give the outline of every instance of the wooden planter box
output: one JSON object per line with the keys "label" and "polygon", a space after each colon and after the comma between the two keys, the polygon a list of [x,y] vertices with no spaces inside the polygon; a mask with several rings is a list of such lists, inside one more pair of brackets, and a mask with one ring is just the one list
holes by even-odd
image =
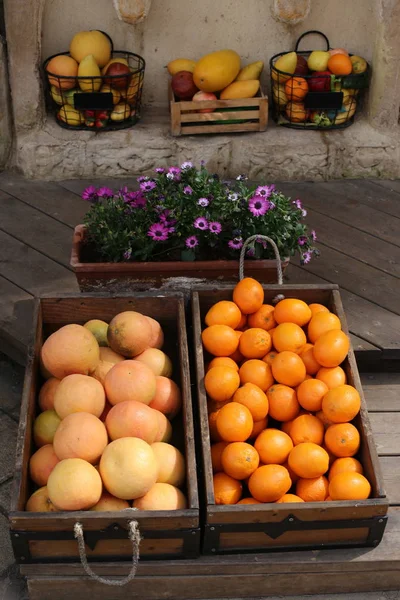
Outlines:
{"label": "wooden planter box", "polygon": [[[34,316],[34,343],[30,353],[26,369],[17,444],[15,475],[9,521],[14,552],[17,563],[79,562],[78,545],[73,532],[74,524],[78,521],[82,524],[86,543],[86,551],[89,561],[132,561],[132,549],[127,532],[127,522],[133,518],[138,521],[142,540],[140,546],[140,559],[197,557],[200,547],[199,510],[197,480],[187,340],[183,297],[179,294],[162,296],[145,294],[118,297],[79,295],[60,295],[37,299]],[[29,513],[24,511],[26,502],[34,489],[29,477],[28,463],[33,449],[32,426],[37,410],[37,397],[41,382],[39,359],[41,347],[46,336],[67,323],[83,324],[92,317],[109,321],[115,314],[127,310],[136,310],[159,320],[165,334],[165,350],[170,356],[175,366],[175,378],[182,391],[183,410],[174,422],[174,432],[186,459],[187,480],[186,487],[188,509],[173,511],[142,511],[96,512],[86,511],[50,513]]]}
{"label": "wooden planter box", "polygon": [[[75,273],[81,292],[102,291],[114,291],[118,292],[141,288],[147,289],[151,286],[160,287],[171,278],[178,277],[184,278],[189,284],[191,279],[215,281],[224,281],[237,282],[239,275],[239,260],[183,261],[151,262],[95,263],[87,263],[81,262],[82,246],[84,242],[85,230],[85,225],[78,225],[74,230],[70,264]],[[246,276],[252,276],[265,283],[275,282],[277,278],[276,271],[276,260],[247,260],[245,264],[246,270]],[[284,271],[289,263],[289,258],[282,260],[282,268]]]}
{"label": "wooden planter box", "polygon": [[[190,101],[176,101],[170,85],[169,86],[169,95],[171,119],[171,132],[173,136],[201,134],[232,133],[258,131],[266,131],[268,118],[268,99],[260,89],[257,96],[253,98],[229,100],[220,100],[196,102]],[[199,109],[214,109],[212,113],[198,113]]]}
{"label": "wooden planter box", "polygon": [[[353,350],[350,350],[343,366],[346,372],[349,384],[357,388],[362,399],[361,411],[354,421],[361,434],[361,445],[359,456],[372,487],[372,498],[362,501],[336,501],[294,504],[228,505],[215,505],[206,394],[204,387],[204,358],[201,337],[205,314],[210,307],[219,300],[231,300],[232,288],[227,286],[218,290],[206,288],[192,293],[193,326],[197,375],[198,401],[202,447],[206,504],[204,515],[203,553],[259,552],[273,550],[354,546],[376,546],[381,540],[386,524],[388,505],[377,455]],[[302,299],[309,303],[314,302],[324,304],[341,319],[343,329],[348,335],[348,330],[338,287],[334,285],[272,285],[264,288],[266,303],[270,303],[278,293]]]}

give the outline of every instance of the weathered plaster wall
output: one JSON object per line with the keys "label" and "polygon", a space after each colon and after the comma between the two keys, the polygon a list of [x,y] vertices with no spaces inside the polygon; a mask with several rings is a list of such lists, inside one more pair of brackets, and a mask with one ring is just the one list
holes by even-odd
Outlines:
{"label": "weathered plaster wall", "polygon": [[[169,60],[179,57],[198,58],[208,52],[227,47],[233,48],[241,55],[244,63],[262,59],[267,63],[270,57],[279,52],[293,49],[295,41],[300,34],[309,29],[320,29],[329,37],[332,47],[344,46],[371,61],[375,28],[375,0],[311,0],[311,11],[306,21],[293,28],[277,21],[273,16],[273,0],[253,0],[245,2],[225,0],[154,0],[147,18],[142,24],[131,26],[119,21],[110,0],[68,0],[68,11],[65,0],[47,0],[44,12],[43,25],[42,58],[67,49],[73,33],[86,28],[101,29],[110,33],[116,47],[143,54],[147,63],[145,82],[145,101],[158,105],[167,104],[166,86],[167,76],[164,67]],[[324,48],[324,41],[318,36],[303,41],[302,49]],[[268,67],[262,76],[268,89]]]}

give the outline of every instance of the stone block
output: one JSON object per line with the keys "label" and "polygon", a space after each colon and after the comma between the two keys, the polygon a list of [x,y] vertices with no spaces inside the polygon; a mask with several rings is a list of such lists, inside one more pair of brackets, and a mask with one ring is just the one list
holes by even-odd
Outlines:
{"label": "stone block", "polygon": [[0,409],[14,418],[19,414],[24,374],[24,370],[21,366],[17,365],[9,360],[4,356],[0,354]]}
{"label": "stone block", "polygon": [[8,415],[0,412],[0,438],[2,446],[2,450],[0,454],[0,484],[11,478],[14,474],[15,466],[15,454],[17,430],[17,424]]}
{"label": "stone block", "polygon": [[11,541],[8,520],[4,515],[0,515],[0,572],[3,572],[9,566],[14,563],[14,556]]}
{"label": "stone block", "polygon": [[12,479],[11,479],[0,485],[0,513],[6,514],[9,511],[10,507],[11,494],[13,481]]}

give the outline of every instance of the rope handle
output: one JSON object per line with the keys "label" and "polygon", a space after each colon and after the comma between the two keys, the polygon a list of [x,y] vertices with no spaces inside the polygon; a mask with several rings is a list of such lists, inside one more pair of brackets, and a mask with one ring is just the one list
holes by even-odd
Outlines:
{"label": "rope handle", "polygon": [[[244,262],[246,249],[249,244],[254,241],[258,241],[262,240],[266,241],[270,243],[274,251],[277,264],[277,275],[278,283],[281,287],[283,284],[283,278],[282,265],[280,256],[278,248],[274,240],[267,236],[263,235],[253,235],[246,239],[242,247],[240,255],[239,264],[239,280],[242,280],[244,277]],[[284,294],[279,294],[273,299],[273,303],[277,303],[284,298]]]}
{"label": "rope handle", "polygon": [[302,34],[298,39],[295,46],[295,52],[298,52],[298,48],[301,40],[306,36],[312,34],[316,34],[321,36],[325,39],[327,46],[327,51],[329,51],[330,47],[330,45],[329,40],[325,34],[318,30],[309,30]]}
{"label": "rope handle", "polygon": [[78,542],[79,554],[82,565],[87,575],[96,581],[103,584],[111,586],[123,586],[133,580],[136,574],[139,558],[139,548],[141,539],[139,529],[139,523],[135,520],[128,521],[129,531],[129,538],[132,543],[132,566],[130,571],[124,579],[120,580],[114,580],[101,577],[94,573],[88,563],[86,554],[84,537],[82,524],[78,522],[75,523],[74,528],[74,535]]}

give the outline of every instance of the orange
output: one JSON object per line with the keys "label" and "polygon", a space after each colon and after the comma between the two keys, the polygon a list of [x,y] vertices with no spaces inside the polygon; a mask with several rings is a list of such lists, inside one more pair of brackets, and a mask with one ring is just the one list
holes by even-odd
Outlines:
{"label": "orange", "polygon": [[207,326],[218,325],[225,325],[230,327],[236,329],[241,321],[242,314],[235,302],[223,300],[216,303],[209,309],[205,317],[205,322]]}
{"label": "orange", "polygon": [[327,394],[329,390],[326,384],[318,379],[310,379],[302,382],[297,389],[297,398],[300,405],[305,409],[314,412],[321,411],[323,398]]}
{"label": "orange", "polygon": [[260,504],[262,503],[260,502],[254,498],[250,497],[243,499],[236,503],[239,504]]}
{"label": "orange", "polygon": [[268,417],[265,417],[265,418],[259,421],[255,421],[253,424],[253,429],[249,437],[251,440],[257,437],[261,431],[262,431],[267,428],[268,422]]}
{"label": "orange", "polygon": [[263,329],[259,328],[251,328],[243,332],[239,340],[239,350],[245,358],[256,359],[260,359],[264,357],[266,353],[270,351],[272,344],[271,338],[269,333]]}
{"label": "orange", "polygon": [[266,330],[270,330],[276,326],[276,322],[274,316],[274,307],[268,304],[264,304],[254,313],[249,315],[247,321],[249,327],[254,328],[260,328]]}
{"label": "orange", "polygon": [[321,335],[316,341],[314,345],[313,353],[316,360],[319,363],[324,367],[336,367],[340,365],[346,357],[348,353],[350,344],[348,336],[342,330],[331,330]]}
{"label": "orange", "polygon": [[299,354],[300,357],[303,361],[306,367],[307,374],[311,375],[315,375],[321,367],[321,366],[316,360],[313,353],[313,344],[306,343],[302,349]]}
{"label": "orange", "polygon": [[353,66],[349,56],[342,54],[335,54],[329,58],[328,64],[328,68],[333,74],[338,76],[343,75],[348,75],[352,73]]}
{"label": "orange", "polygon": [[334,455],[338,457],[352,457],[358,452],[360,445],[360,435],[356,427],[350,423],[342,423],[338,424],[334,424],[327,429],[325,433],[325,443],[328,450]]}
{"label": "orange", "polygon": [[226,404],[232,400],[230,399],[220,402],[215,401],[208,398],[207,401],[207,410],[208,414],[217,411],[221,408]]}
{"label": "orange", "polygon": [[272,429],[267,429],[260,433],[254,443],[254,447],[258,453],[262,462],[265,464],[282,464],[287,460],[290,453],[293,448],[293,444],[292,441],[288,435],[280,430],[271,428]]}
{"label": "orange", "polygon": [[364,473],[362,465],[358,460],[352,457],[345,457],[341,458],[338,458],[335,460],[330,468],[329,475],[329,482],[332,478],[340,473],[347,472],[355,472],[360,474]]}
{"label": "orange", "polygon": [[234,330],[238,343],[238,346],[236,350],[231,354],[228,357],[238,364],[242,362],[244,358],[240,352],[239,349],[239,341],[241,336],[243,332],[242,331]]}
{"label": "orange", "polygon": [[236,332],[232,328],[225,325],[213,325],[203,330],[202,335],[202,341],[205,349],[211,354],[215,356],[224,357],[231,355],[237,350],[239,344],[239,340]]}
{"label": "orange", "polygon": [[249,490],[252,496],[261,502],[274,502],[288,492],[292,484],[289,474],[286,468],[280,465],[269,464],[259,467],[251,476],[248,483]]}
{"label": "orange", "polygon": [[322,448],[328,453],[329,459],[329,468],[330,468],[337,458],[328,448],[326,445],[325,441],[322,445]]}
{"label": "orange", "polygon": [[283,465],[288,471],[293,484],[296,483],[299,478],[299,477],[290,467],[288,461],[286,461]]}
{"label": "orange", "polygon": [[308,92],[308,84],[305,78],[299,77],[291,77],[286,81],[285,88],[285,93],[288,99],[293,102],[301,102]]}
{"label": "orange", "polygon": [[343,423],[351,421],[356,416],[360,410],[361,404],[360,396],[357,390],[352,386],[345,384],[328,391],[328,392],[323,398],[322,405],[322,409],[326,417],[334,423]]}
{"label": "orange", "polygon": [[241,313],[241,319],[239,323],[235,329],[238,330],[243,330],[247,325],[247,315],[245,315]]}
{"label": "orange", "polygon": [[233,291],[233,300],[237,305],[243,314],[251,314],[260,309],[264,301],[264,290],[259,282],[252,278],[244,278],[236,285]]}
{"label": "orange", "polygon": [[328,308],[325,306],[321,304],[317,303],[313,303],[309,304],[309,307],[313,316],[319,312],[330,312]]}
{"label": "orange", "polygon": [[324,435],[325,431],[322,422],[316,417],[312,415],[304,415],[296,417],[293,422],[290,428],[290,436],[295,446],[301,443],[310,442],[321,445],[324,439]]}
{"label": "orange", "polygon": [[267,416],[269,408],[269,404],[267,396],[259,387],[251,383],[247,383],[238,389],[233,396],[232,400],[246,406],[250,411],[255,422],[260,421]]}
{"label": "orange", "polygon": [[213,359],[212,359],[209,364],[207,370],[207,371],[214,367],[220,366],[229,367],[237,371],[239,371],[239,367],[235,361],[228,357],[217,357]]}
{"label": "orange", "polygon": [[222,441],[220,436],[218,432],[216,423],[219,410],[210,413],[208,417],[209,425],[210,438],[212,442],[218,442]]}
{"label": "orange", "polygon": [[240,381],[242,385],[246,383],[252,383],[260,388],[265,392],[274,382],[271,367],[261,360],[255,359],[250,359],[243,363],[239,370]]}
{"label": "orange", "polygon": [[262,359],[263,361],[270,365],[272,364],[272,360],[276,357],[277,353],[276,351],[269,351]]}
{"label": "orange", "polygon": [[324,500],[327,502],[328,501],[332,501],[331,497],[330,496],[326,496],[328,497]]}
{"label": "orange", "polygon": [[218,366],[210,369],[206,374],[204,380],[204,384],[206,391],[210,398],[216,401],[224,401],[230,399],[239,387],[240,383],[240,378],[238,372],[229,367],[222,366]]}
{"label": "orange", "polygon": [[284,351],[279,353],[272,362],[271,371],[272,369],[272,374],[276,381],[282,384],[289,386],[294,387],[303,382],[306,376],[306,369],[304,364],[300,357],[293,352],[288,351]]}
{"label": "orange", "polygon": [[328,419],[322,410],[319,411],[314,415],[321,421],[324,426],[325,430],[326,429],[330,426],[334,424],[333,423],[330,419]]}
{"label": "orange", "polygon": [[288,102],[285,108],[285,112],[287,117],[290,122],[300,123],[306,121],[309,115],[309,110],[306,109],[304,103],[298,102]]}
{"label": "orange", "polygon": [[221,461],[224,473],[235,479],[242,480],[247,478],[259,467],[260,458],[256,449],[250,444],[243,442],[235,442],[228,445],[222,452]]}
{"label": "orange", "polygon": [[270,334],[272,340],[273,332],[275,331],[276,327],[271,328],[273,329],[268,330]]}
{"label": "orange", "polygon": [[343,369],[340,366],[336,367],[328,368],[324,367],[320,368],[316,375],[316,379],[323,381],[327,385],[329,389],[333,389],[341,385],[345,384],[347,380],[346,375]]}
{"label": "orange", "polygon": [[[281,426],[281,430],[290,435],[290,429],[294,420],[293,418],[292,420],[288,421],[282,422]],[[300,410],[295,418],[310,413],[308,413],[302,409],[300,409]]]}
{"label": "orange", "polygon": [[327,472],[329,467],[329,454],[320,446],[313,443],[301,443],[294,447],[289,456],[288,462],[291,469],[300,477],[310,479],[321,476]]}
{"label": "orange", "polygon": [[297,417],[300,410],[300,406],[297,400],[296,392],[289,386],[281,384],[276,384],[267,389],[267,395],[269,403],[269,415],[278,421],[290,421]]}
{"label": "orange", "polygon": [[274,347],[278,352],[287,351],[298,353],[301,351],[307,342],[306,335],[299,325],[292,323],[281,323],[275,329],[272,338]]}
{"label": "orange", "polygon": [[339,318],[334,314],[330,312],[320,312],[312,317],[308,325],[307,332],[309,341],[313,343],[322,335],[328,331],[335,330],[341,330],[341,323]]}
{"label": "orange", "polygon": [[366,499],[370,496],[371,490],[370,482],[361,474],[352,472],[344,472],[335,476],[331,481],[329,485],[329,495],[332,500],[361,500]]}
{"label": "orange", "polygon": [[214,490],[215,504],[220,505],[227,505],[236,504],[240,500],[242,493],[242,484],[237,480],[221,472],[222,473],[216,473],[213,478]]}
{"label": "orange", "polygon": [[316,478],[308,479],[298,479],[296,486],[296,494],[302,498],[306,502],[315,502],[324,501],[328,495],[329,491],[329,486],[328,479],[322,475]]}
{"label": "orange", "polygon": [[285,494],[285,495],[280,498],[280,499],[275,502],[279,503],[291,503],[304,502],[304,500],[298,496],[294,494]]}
{"label": "orange", "polygon": [[285,323],[295,323],[301,327],[307,324],[311,318],[312,314],[310,309],[304,301],[293,298],[287,298],[280,301],[275,307],[274,315],[275,319],[278,324]]}
{"label": "orange", "polygon": [[253,419],[248,408],[236,402],[230,402],[221,408],[218,412],[216,420],[216,425],[218,433],[223,441],[233,442],[246,441],[251,434],[253,427]]}
{"label": "orange", "polygon": [[229,445],[229,442],[219,442],[211,445],[211,458],[213,471],[214,473],[223,471],[221,460],[222,453],[225,448]]}

